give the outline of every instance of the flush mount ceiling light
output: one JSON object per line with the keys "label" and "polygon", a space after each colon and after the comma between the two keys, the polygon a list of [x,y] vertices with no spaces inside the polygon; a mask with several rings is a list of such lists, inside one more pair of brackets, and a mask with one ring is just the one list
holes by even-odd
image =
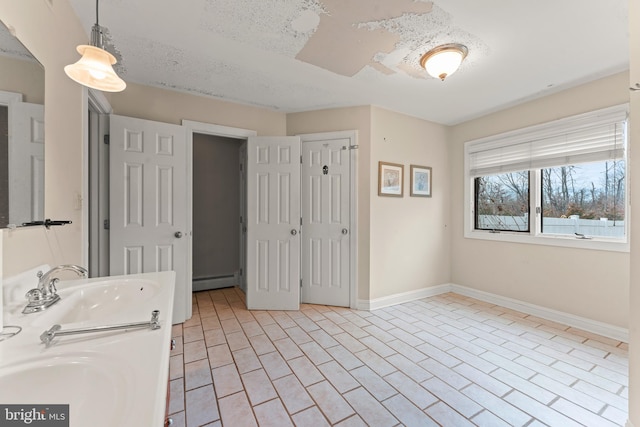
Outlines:
{"label": "flush mount ceiling light", "polygon": [[421,57],[420,61],[420,65],[425,68],[428,74],[443,81],[457,70],[464,59],[467,56],[468,50],[466,46],[452,43],[439,46],[432,49]]}
{"label": "flush mount ceiling light", "polygon": [[77,46],[77,51],[82,56],[76,63],[65,66],[64,71],[73,80],[85,86],[99,90],[109,92],[119,92],[125,89],[126,84],[115,72],[112,67],[117,61],[115,57],[104,49],[103,33],[103,29],[98,22],[98,0],[96,0],[96,23],[92,26],[91,41],[91,45],[81,45]]}

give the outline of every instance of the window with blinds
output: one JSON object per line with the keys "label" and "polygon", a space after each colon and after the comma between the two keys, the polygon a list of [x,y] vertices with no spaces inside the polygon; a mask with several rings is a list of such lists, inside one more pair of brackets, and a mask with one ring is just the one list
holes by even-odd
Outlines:
{"label": "window with blinds", "polygon": [[467,180],[472,197],[467,200],[472,214],[470,225],[475,231],[518,232],[539,236],[561,236],[584,240],[597,239],[626,239],[626,158],[628,105],[620,105],[470,142],[465,145],[465,164]]}

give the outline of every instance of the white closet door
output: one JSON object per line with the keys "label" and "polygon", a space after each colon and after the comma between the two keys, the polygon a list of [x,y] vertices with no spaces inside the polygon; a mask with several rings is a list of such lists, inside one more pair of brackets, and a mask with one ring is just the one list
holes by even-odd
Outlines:
{"label": "white closet door", "polygon": [[295,310],[299,308],[300,292],[300,137],[250,137],[248,141],[247,168],[247,303],[248,309],[279,310]]}
{"label": "white closet door", "polygon": [[302,147],[302,267],[301,301],[305,303],[350,307],[350,247],[351,241],[350,218],[350,154],[349,146],[352,141],[348,138],[329,138],[308,141],[304,140]]}

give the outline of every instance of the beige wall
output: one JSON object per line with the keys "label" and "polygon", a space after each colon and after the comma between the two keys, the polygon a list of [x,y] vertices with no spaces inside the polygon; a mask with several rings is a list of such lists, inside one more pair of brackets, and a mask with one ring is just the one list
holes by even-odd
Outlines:
{"label": "beige wall", "polygon": [[259,135],[278,136],[286,135],[286,114],[261,108],[227,102],[190,94],[128,83],[126,90],[122,92],[110,94],[108,98],[113,109],[114,114],[174,124],[180,124],[183,119],[244,129],[255,130]]}
{"label": "beige wall", "polygon": [[464,238],[463,171],[464,154],[463,150],[464,142],[487,136],[597,109],[628,102],[628,73],[622,73],[536,100],[456,126],[451,131],[451,165],[452,201],[451,205],[452,243],[452,282],[458,284],[594,320],[626,328],[628,324],[629,266],[630,254],[626,253],[564,248],[538,245],[495,242]]}
{"label": "beige wall", "polygon": [[[449,156],[446,127],[379,108],[373,107],[371,119],[371,159],[369,167],[371,172],[370,195],[370,300],[448,283],[450,278],[450,242],[449,211],[450,201]],[[404,194],[403,198],[378,196],[378,161],[404,164]],[[432,167],[432,198],[410,197],[410,164]]]}
{"label": "beige wall", "polygon": [[13,230],[4,229],[2,242],[4,247],[3,262],[4,268],[2,277],[10,277],[16,275],[34,267],[45,264],[52,266],[68,263],[64,250],[61,246],[58,236],[60,228],[52,227],[48,230],[44,227],[30,227]]}
{"label": "beige wall", "polygon": [[370,274],[369,270],[370,260],[369,250],[370,246],[370,214],[369,205],[370,201],[371,151],[371,106],[323,110],[319,111],[287,114],[287,135],[292,135],[350,130],[357,130],[359,148],[357,152],[358,160],[357,168],[358,192],[357,208],[358,212],[358,256],[359,260],[358,267],[358,299],[365,300],[370,299],[369,284]]}
{"label": "beige wall", "polygon": [[[448,153],[446,127],[375,107],[354,107],[293,114],[287,115],[287,131],[289,135],[357,129],[358,135],[358,299],[367,301],[449,282],[449,231],[448,227],[449,205]],[[377,192],[378,163],[382,161],[405,164],[405,193],[404,198],[378,197]],[[432,198],[409,197],[409,164],[432,166],[435,181]]]}
{"label": "beige wall", "polygon": [[44,104],[44,70],[41,65],[33,61],[3,57],[0,56],[0,90],[19,93],[23,95],[23,101],[38,104]]}

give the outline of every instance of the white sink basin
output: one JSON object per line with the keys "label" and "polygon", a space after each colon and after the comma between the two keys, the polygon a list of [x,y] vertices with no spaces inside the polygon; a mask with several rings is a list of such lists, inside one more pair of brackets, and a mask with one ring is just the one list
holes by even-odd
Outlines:
{"label": "white sink basin", "polygon": [[[44,311],[25,315],[21,314],[26,302],[6,308],[9,314],[23,317],[32,325],[48,329],[55,324],[72,324],[76,327],[94,324],[139,322],[150,319],[151,311],[159,309],[158,301],[163,287],[156,281],[141,279],[122,279],[115,281],[103,280],[67,289],[63,289],[59,293],[61,300]],[[160,315],[165,316],[167,312]]]}
{"label": "white sink basin", "polygon": [[76,291],[60,303],[68,308],[64,313],[56,316],[56,323],[61,324],[91,322],[97,321],[104,322],[116,321],[120,322],[141,321],[147,320],[152,310],[160,308],[153,306],[153,297],[157,295],[161,288],[157,282],[131,279],[132,280],[123,280],[116,283],[93,284]]}
{"label": "white sink basin", "polygon": [[112,357],[108,358],[97,353],[70,353],[51,357],[43,356],[33,359],[3,366],[0,370],[0,401],[4,404],[70,404],[70,420],[91,419],[94,426],[121,425],[131,410],[132,402],[131,390],[135,387],[125,373],[132,368],[123,361],[117,361]]}

